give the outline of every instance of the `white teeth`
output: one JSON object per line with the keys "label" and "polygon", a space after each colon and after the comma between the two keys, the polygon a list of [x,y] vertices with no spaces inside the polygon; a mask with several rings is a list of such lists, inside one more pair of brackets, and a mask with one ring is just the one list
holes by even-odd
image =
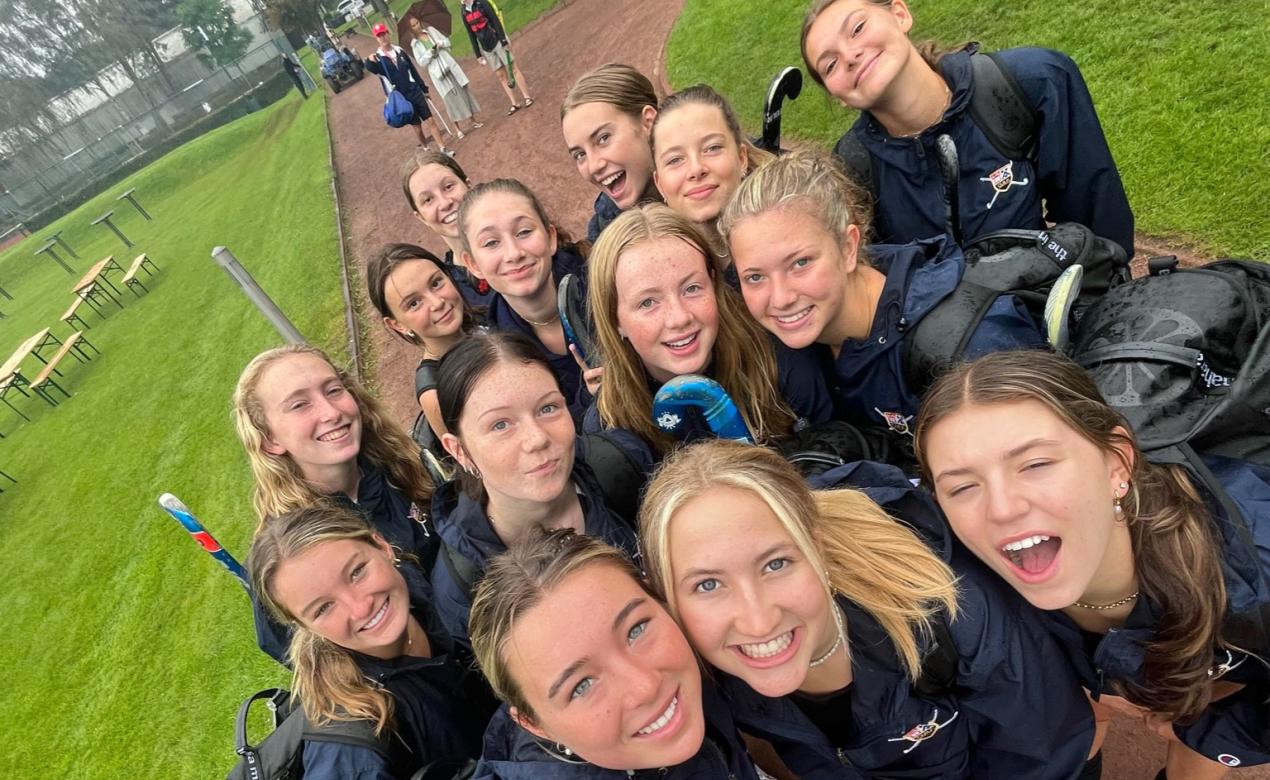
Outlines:
{"label": "white teeth", "polygon": [[806,315],[810,311],[811,307],[810,306],[793,314],[785,316],[781,316],[775,317],[779,322],[786,323],[791,323],[800,319]]}
{"label": "white teeth", "polygon": [[372,630],[376,627],[383,618],[386,613],[388,602],[386,599],[385,602],[373,617],[362,628],[363,631]]}
{"label": "white teeth", "polygon": [[677,706],[677,696],[670,703],[666,710],[656,721],[641,729],[636,733],[642,736],[650,735],[659,731],[669,723],[675,713]]}
{"label": "white teeth", "polygon": [[455,211],[445,217],[441,220],[443,224],[450,224],[456,221],[458,217],[458,213],[459,212]]}
{"label": "white teeth", "polygon": [[324,442],[331,442],[343,438],[348,432],[348,427],[346,426],[326,433],[318,437],[318,440]]}
{"label": "white teeth", "polygon": [[601,185],[607,187],[612,185],[624,172],[622,170],[615,173],[600,180]]}
{"label": "white teeth", "polygon": [[675,348],[681,348],[693,342],[698,334],[693,334],[678,341],[669,342],[665,342],[668,347]]}
{"label": "white teeth", "polygon": [[788,648],[792,642],[793,635],[792,631],[767,642],[756,644],[743,644],[737,645],[742,653],[751,658],[767,658],[778,654]]}
{"label": "white teeth", "polygon": [[1007,552],[1017,552],[1050,540],[1050,537],[1045,535],[1034,535],[1034,536],[1018,540],[1002,546],[1002,551]]}

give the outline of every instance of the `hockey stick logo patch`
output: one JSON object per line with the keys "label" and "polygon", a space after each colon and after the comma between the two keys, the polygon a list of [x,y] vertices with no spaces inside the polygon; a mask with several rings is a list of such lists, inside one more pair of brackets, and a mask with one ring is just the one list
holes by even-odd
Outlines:
{"label": "hockey stick logo patch", "polygon": [[986,208],[991,209],[1000,195],[1006,192],[1013,186],[1025,186],[1029,184],[1029,179],[1015,180],[1013,173],[1013,161],[1007,161],[1004,165],[992,172],[986,177],[982,177],[978,180],[990,183],[994,193],[991,200],[986,204]]}

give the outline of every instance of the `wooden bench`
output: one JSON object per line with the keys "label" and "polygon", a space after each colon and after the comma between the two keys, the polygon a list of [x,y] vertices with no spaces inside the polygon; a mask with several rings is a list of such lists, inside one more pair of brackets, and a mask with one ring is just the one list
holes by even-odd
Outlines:
{"label": "wooden bench", "polygon": [[[74,329],[76,322],[85,330],[90,329],[90,327],[87,323],[77,312],[78,308],[86,301],[77,295],[74,300],[66,312],[59,319]],[[104,315],[98,312],[99,316],[104,319]]]}
{"label": "wooden bench", "polygon": [[60,361],[75,348],[76,344],[82,339],[82,333],[77,332],[64,342],[61,348],[52,356],[29,386],[33,390],[51,406],[56,406],[57,402],[48,391],[48,387],[56,388],[60,392],[69,400],[70,394],[54,381],[52,377]]}
{"label": "wooden bench", "polygon": [[135,297],[141,297],[135,288],[139,287],[148,294],[148,290],[138,277],[139,270],[144,269],[151,278],[159,268],[148,258],[147,254],[143,253],[134,259],[121,281],[133,292]]}

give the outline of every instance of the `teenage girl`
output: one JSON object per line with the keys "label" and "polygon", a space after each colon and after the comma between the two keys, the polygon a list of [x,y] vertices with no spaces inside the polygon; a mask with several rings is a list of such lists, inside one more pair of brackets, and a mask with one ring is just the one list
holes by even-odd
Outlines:
{"label": "teenage girl", "polygon": [[[753,317],[791,349],[813,348],[822,360],[839,417],[857,426],[880,426],[906,435],[929,377],[911,372],[906,340],[913,328],[958,287],[964,263],[960,250],[942,237],[905,245],[863,245],[862,236],[869,229],[854,186],[831,157],[816,152],[793,152],[777,159],[747,177],[719,223],[730,248],[746,305]],[[1044,337],[1016,297],[1002,294],[993,302],[975,330],[965,339],[963,355],[970,358],[990,351],[1045,345]]]}
{"label": "teenage girl", "polygon": [[514,780],[657,777],[666,780],[709,778],[758,779],[726,708],[703,678],[689,643],[623,552],[594,539],[565,530],[536,530],[491,564],[472,609],[472,643],[481,667],[499,696],[507,703],[490,724],[476,778]]}
{"label": "teenage girl", "polygon": [[938,50],[931,44],[916,46],[908,37],[914,19],[904,0],[813,0],[802,27],[801,49],[808,72],[835,100],[862,113],[849,132],[870,157],[877,200],[876,240],[885,243],[905,243],[946,232],[944,189],[935,139],[947,133],[957,146],[959,161],[959,219],[966,238],[1005,228],[1042,229],[1049,222],[1075,221],[1091,228],[1096,234],[1118,242],[1133,257],[1133,216],[1089,93],[1076,65],[1067,55],[1047,49],[1021,48],[999,52],[999,60],[1037,116],[1034,154],[1008,160],[992,144],[970,114],[973,45],[956,50]]}
{"label": "teenage girl", "polygon": [[474,54],[480,64],[489,67],[511,104],[507,114],[512,115],[523,106],[517,104],[513,86],[518,87],[524,100],[523,107],[530,107],[534,102],[528,91],[528,86],[521,70],[511,54],[507,36],[498,13],[487,0],[462,0],[461,9]]}
{"label": "teenage girl", "polygon": [[791,465],[770,449],[719,440],[683,447],[665,461],[649,484],[640,517],[642,547],[652,586],[666,600],[698,654],[711,665],[742,732],[769,740],[790,770],[799,777],[1073,778],[1082,771],[1094,734],[1094,721],[1084,692],[1036,613],[954,542],[937,507],[896,469],[862,461],[825,474],[828,484],[852,484],[870,488],[812,491]]}
{"label": "teenage girl", "polygon": [[657,113],[658,99],[652,83],[645,76],[629,66],[610,63],[584,74],[569,90],[561,107],[562,132],[571,158],[584,179],[599,189],[592,216],[587,225],[587,239],[595,243],[603,229],[622,212],[643,201],[660,199],[653,180],[654,167],[649,137]]}
{"label": "teenage girl", "polygon": [[479,105],[471,92],[467,76],[452,55],[450,39],[430,24],[425,29],[418,17],[410,16],[409,23],[411,34],[411,52],[416,62],[424,65],[437,91],[443,100],[446,112],[455,124],[456,138],[461,141],[465,135],[459,123],[471,119],[470,131],[482,128],[484,123],[479,120]]}
{"label": "teenage girl", "polygon": [[1221,777],[1228,767],[1270,763],[1270,742],[1265,703],[1270,696],[1270,643],[1265,620],[1270,611],[1270,469],[1218,457],[1194,458],[1187,466],[1154,464],[1145,458],[1125,420],[1106,403],[1087,374],[1065,357],[1031,352],[992,355],[954,369],[931,388],[917,423],[917,444],[924,475],[959,538],[998,575],[1047,616],[1049,628],[1075,663],[1084,685],[1101,707],[1142,717],[1169,740],[1167,767],[1158,777],[1204,780]]}
{"label": "teenage girl", "polygon": [[602,235],[589,260],[591,280],[589,303],[604,366],[604,382],[585,427],[625,429],[641,437],[661,456],[674,442],[654,424],[651,413],[654,393],[668,380],[684,374],[706,374],[720,383],[737,405],[757,442],[769,443],[792,432],[798,419],[819,423],[830,417],[833,406],[816,360],[774,342],[745,312],[737,292],[720,280],[719,264],[698,226],[662,203],[649,203],[624,212]]}
{"label": "teenage girl", "polygon": [[[459,480],[439,485],[432,505],[438,531],[446,546],[432,576],[438,608],[447,627],[454,636],[466,637],[472,585],[491,560],[533,527],[568,528],[601,538],[634,554],[637,544],[633,527],[634,507],[609,507],[595,474],[577,455],[576,431],[559,384],[539,350],[521,335],[496,332],[471,336],[449,352],[439,366],[437,392],[445,432],[441,442],[463,471]],[[637,441],[624,441],[624,451],[642,474],[651,469],[651,458]],[[626,522],[614,509],[633,519]]]}
{"label": "teenage girl", "polygon": [[455,260],[462,255],[463,247],[458,225],[458,208],[470,185],[467,175],[452,156],[435,152],[418,153],[402,167],[402,191],[411,210],[424,226],[444,240],[448,248],[443,259],[452,270],[451,276],[459,286],[468,305],[485,307],[493,293],[486,281],[474,278],[462,264]]}
{"label": "teenage girl", "polygon": [[487,282],[496,294],[490,299],[487,321],[492,329],[521,333],[542,351],[563,387],[571,412],[580,417],[599,382],[600,368],[588,371],[567,345],[558,309],[557,284],[567,274],[573,274],[586,287],[585,257],[590,245],[574,243],[550,221],[538,198],[522,183],[513,179],[498,179],[471,187],[460,206],[458,220],[463,249],[462,262],[475,277]]}
{"label": "teenage girl", "polygon": [[655,182],[667,205],[697,225],[726,265],[729,261],[726,248],[718,236],[716,220],[744,177],[761,164],[773,158],[771,154],[754,146],[744,134],[735,113],[729,103],[709,86],[697,85],[667,97],[662,103],[652,128],[651,137],[655,167]]}
{"label": "teenage girl", "polygon": [[[249,362],[239,379],[232,401],[235,429],[247,455],[254,479],[253,505],[260,522],[258,530],[282,514],[325,501],[357,510],[386,541],[428,563],[435,558],[438,541],[430,529],[427,512],[434,488],[421,463],[418,446],[391,419],[379,402],[318,349],[307,345],[289,345],[265,351]],[[267,616],[258,601],[254,600],[258,643],[265,652],[284,663],[288,632]]]}
{"label": "teenage girl", "polygon": [[434,772],[445,766],[452,772],[479,756],[482,733],[497,705],[483,680],[472,669],[471,656],[443,630],[428,602],[426,584],[415,568],[398,557],[400,552],[352,512],[332,505],[312,505],[275,519],[256,534],[247,563],[255,591],[274,617],[292,629],[293,689],[309,719],[319,724],[336,720],[368,719],[389,748],[390,760],[370,748],[331,741],[306,741],[303,755],[304,777],[317,779],[410,777],[426,765]]}
{"label": "teenage girl", "polygon": [[453,267],[421,247],[410,244],[392,244],[383,248],[368,264],[366,274],[370,301],[390,331],[407,342],[422,348],[422,356],[415,373],[415,396],[432,434],[432,444],[427,448],[438,457],[444,457],[438,438],[446,432],[436,397],[436,372],[441,358],[477,326],[477,318],[468,306],[451,276]]}

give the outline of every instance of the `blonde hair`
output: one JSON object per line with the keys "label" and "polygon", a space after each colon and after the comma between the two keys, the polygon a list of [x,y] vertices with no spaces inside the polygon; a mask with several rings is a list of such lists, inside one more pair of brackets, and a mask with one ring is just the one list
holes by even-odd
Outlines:
{"label": "blonde hair", "polygon": [[616,63],[608,63],[585,73],[575,82],[566,95],[560,109],[561,120],[574,108],[587,103],[604,103],[612,106],[620,112],[638,121],[645,106],[658,107],[658,98],[653,85],[642,73],[628,65]]}
{"label": "blonde hair", "polygon": [[656,471],[647,488],[639,516],[642,555],[652,587],[678,617],[670,563],[669,536],[672,519],[685,504],[717,487],[727,487],[747,491],[767,505],[816,572],[829,596],[839,593],[873,616],[887,632],[912,681],[920,677],[922,656],[918,636],[930,634],[933,617],[942,610],[955,617],[957,608],[955,576],[946,563],[934,554],[915,534],[860,491],[849,489],[812,491],[792,465],[771,449],[718,439],[691,445],[673,452]]}
{"label": "blonde hair", "polygon": [[1121,500],[1124,521],[1129,528],[1136,575],[1143,595],[1160,609],[1153,639],[1145,645],[1144,682],[1114,681],[1111,686],[1129,700],[1175,721],[1196,718],[1211,702],[1210,672],[1217,646],[1233,647],[1221,637],[1227,599],[1214,521],[1183,466],[1153,464],[1144,457],[1126,420],[1106,403],[1090,376],[1069,358],[1047,351],[1025,350],[995,353],[953,367],[930,386],[915,425],[915,452],[927,484],[933,485],[926,440],[932,427],[966,406],[1032,401],[1041,404],[1064,424],[1103,452],[1118,458],[1130,473],[1130,491]]}
{"label": "blonde hair", "polygon": [[292,344],[269,350],[258,355],[250,361],[239,378],[232,400],[232,412],[236,433],[246,452],[254,478],[252,504],[261,525],[270,518],[321,501],[327,497],[313,489],[291,456],[267,453],[263,447],[269,434],[265,411],[258,392],[261,378],[268,368],[293,356],[306,355],[318,358],[330,365],[345,388],[357,402],[362,422],[360,457],[386,472],[390,484],[423,508],[430,505],[433,485],[422,465],[419,447],[389,416],[380,403],[321,350],[310,345]]}
{"label": "blonde hair", "polygon": [[548,598],[551,591],[576,572],[593,565],[612,565],[629,576],[647,591],[647,586],[634,566],[623,552],[599,540],[568,529],[547,530],[539,526],[490,562],[475,591],[469,617],[469,633],[474,653],[482,671],[498,698],[517,708],[521,715],[533,723],[535,713],[524,696],[522,684],[510,675],[506,658],[506,646],[519,618]]}
{"label": "blonde hair", "polygon": [[367,720],[374,723],[377,735],[391,725],[394,705],[391,695],[365,677],[348,650],[320,636],[307,627],[284,605],[278,601],[272,589],[277,572],[284,563],[321,544],[349,539],[377,548],[385,542],[359,516],[348,510],[328,503],[304,507],[276,518],[257,531],[246,563],[254,591],[261,603],[272,616],[294,629],[288,654],[293,666],[293,693],[300,701],[307,716],[318,723],[340,720]]}
{"label": "blonde hair", "polygon": [[596,404],[605,427],[620,427],[639,434],[661,455],[673,446],[674,440],[654,425],[651,414],[653,400],[642,359],[618,331],[616,271],[622,254],[643,242],[668,237],[684,241],[703,255],[707,273],[713,284],[719,316],[718,334],[713,349],[714,377],[735,401],[755,439],[765,443],[791,432],[796,417],[779,393],[775,352],[768,333],[749,316],[739,295],[720,278],[717,259],[708,248],[708,242],[693,223],[664,204],[654,202],[626,210],[603,231],[588,260],[589,272],[588,302],[605,368],[604,384]]}
{"label": "blonde hair", "polygon": [[757,169],[746,178],[725,207],[718,220],[718,230],[725,243],[736,225],[745,218],[759,215],[776,208],[797,208],[820,223],[822,227],[840,241],[849,226],[855,224],[863,235],[868,233],[871,219],[870,196],[845,173],[837,159],[822,151],[814,150],[800,150],[788,153]]}

